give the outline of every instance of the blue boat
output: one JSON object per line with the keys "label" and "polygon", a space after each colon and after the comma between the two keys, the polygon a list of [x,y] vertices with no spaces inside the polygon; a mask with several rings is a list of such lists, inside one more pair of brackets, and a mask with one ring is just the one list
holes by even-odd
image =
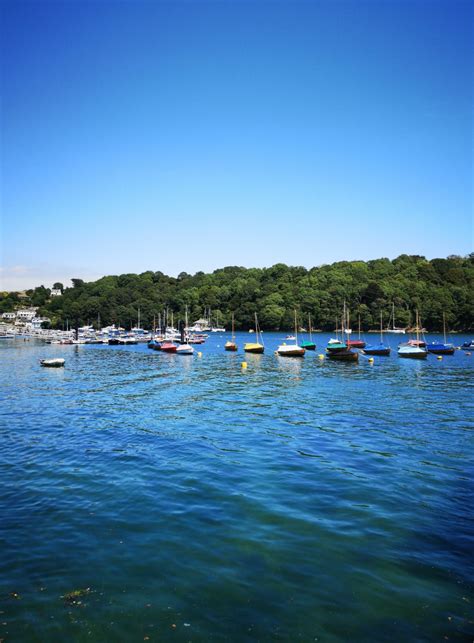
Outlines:
{"label": "blue boat", "polygon": [[461,349],[464,350],[474,350],[474,340],[470,340],[470,341],[465,342],[461,345]]}
{"label": "blue boat", "polygon": [[446,342],[446,328],[445,315],[443,312],[443,329],[444,343],[438,342],[431,342],[426,345],[426,349],[431,353],[441,355],[450,355],[454,354],[455,348],[453,344]]}
{"label": "blue boat", "polygon": [[454,354],[455,349],[454,345],[437,342],[430,342],[432,343],[427,343],[426,348],[429,353],[444,355],[450,355]]}
{"label": "blue boat", "polygon": [[391,348],[382,342],[378,343],[380,344],[367,346],[363,349],[363,353],[367,355],[389,356],[391,352]]}
{"label": "blue boat", "polygon": [[383,343],[383,316],[381,310],[380,317],[380,340],[379,344],[366,346],[363,351],[364,354],[368,355],[385,356],[389,356],[391,352],[391,347]]}

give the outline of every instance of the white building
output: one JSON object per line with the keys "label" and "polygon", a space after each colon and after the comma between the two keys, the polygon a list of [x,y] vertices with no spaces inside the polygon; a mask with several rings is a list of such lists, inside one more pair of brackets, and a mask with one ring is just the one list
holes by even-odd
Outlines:
{"label": "white building", "polygon": [[52,297],[61,296],[62,294],[62,293],[61,289],[56,289],[52,288],[51,291],[50,296]]}
{"label": "white building", "polygon": [[45,317],[34,317],[30,322],[25,325],[29,327],[34,330],[40,330],[43,322],[46,323],[50,323],[51,321],[49,318]]}
{"label": "white building", "polygon": [[20,321],[25,322],[30,321],[36,316],[36,312],[37,308],[28,308],[30,309],[26,309],[18,310],[16,314],[17,321]]}
{"label": "white building", "polygon": [[4,312],[2,315],[2,319],[9,320],[15,320],[16,318],[16,313],[14,312]]}

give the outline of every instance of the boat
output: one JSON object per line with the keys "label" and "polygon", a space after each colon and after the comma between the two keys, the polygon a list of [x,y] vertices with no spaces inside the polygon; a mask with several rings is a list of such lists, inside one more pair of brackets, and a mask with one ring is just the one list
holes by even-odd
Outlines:
{"label": "boat", "polygon": [[185,329],[188,325],[188,318],[187,307],[186,305],[185,314],[185,322],[184,326],[181,320],[180,325],[180,340],[181,344],[176,348],[176,354],[183,355],[194,355],[194,348],[189,344],[185,335]]}
{"label": "boat", "polygon": [[418,311],[416,311],[416,340],[411,340],[407,342],[400,344],[397,352],[399,357],[417,359],[426,359],[428,352],[425,347],[424,343],[419,340],[419,328],[420,328]]}
{"label": "boat", "polygon": [[191,345],[187,344],[182,344],[176,347],[176,354],[183,355],[193,355],[194,353],[194,349]]}
{"label": "boat", "polygon": [[367,355],[384,356],[389,356],[391,352],[391,348],[383,343],[383,314],[381,310],[380,317],[380,340],[379,344],[376,344],[367,346],[363,349],[363,353]]}
{"label": "boat", "polygon": [[137,344],[137,340],[135,337],[127,335],[128,336],[123,336],[119,338],[118,343],[121,345],[135,345]]}
{"label": "boat", "polygon": [[423,347],[411,345],[407,343],[400,344],[397,352],[400,357],[420,359],[424,359],[428,356],[428,351]]}
{"label": "boat", "polygon": [[61,358],[55,358],[53,359],[44,359],[40,360],[40,365],[44,367],[63,367],[65,364],[65,359]]}
{"label": "boat", "polygon": [[351,350],[346,347],[344,350],[333,352],[328,351],[328,356],[331,360],[351,362],[355,362],[358,361],[359,353]]}
{"label": "boat", "polygon": [[250,353],[260,354],[264,352],[264,348],[263,339],[261,336],[261,332],[258,323],[257,313],[255,313],[255,324],[256,342],[248,343],[244,343],[244,351]]}
{"label": "boat", "polygon": [[[354,362],[358,361],[359,353],[350,349],[348,346],[347,341],[344,341],[344,334],[348,334],[344,327],[348,324],[346,317],[346,307],[344,302],[341,333],[342,340],[337,339],[330,339],[327,346],[326,351],[328,358],[332,360],[350,362]],[[338,331],[337,326],[337,320],[336,323],[336,335]]]}
{"label": "boat", "polygon": [[455,350],[454,344],[448,344],[446,341],[446,330],[445,315],[443,312],[443,331],[444,343],[438,342],[432,342],[427,344],[426,347],[429,353],[440,355],[453,355]]}
{"label": "boat", "polygon": [[285,339],[285,341],[295,341],[296,339],[297,338],[293,335],[287,335]]}
{"label": "boat", "polygon": [[294,344],[289,344],[289,345],[284,342],[282,345],[278,346],[276,353],[280,356],[291,357],[304,357],[305,353],[305,349],[297,344],[297,316],[296,311],[294,311],[295,317],[295,327]]}
{"label": "boat", "polygon": [[160,350],[164,352],[171,353],[176,353],[178,348],[177,345],[170,341],[166,340],[161,343],[161,345]]}
{"label": "boat", "polygon": [[463,343],[460,348],[462,349],[460,350],[466,350],[471,351],[469,350],[474,350],[474,340],[470,340]]}
{"label": "boat", "polygon": [[232,313],[232,331],[231,340],[227,341],[224,346],[224,350],[227,351],[234,352],[238,350],[238,346],[235,342],[235,330],[234,313]]}
{"label": "boat", "polygon": [[222,327],[220,327],[218,321],[219,321],[218,317],[218,313],[216,313],[216,326],[211,326],[211,327],[210,331],[214,333],[225,333],[226,331],[226,329]]}
{"label": "boat", "polygon": [[316,344],[313,342],[312,337],[312,333],[311,316],[312,315],[308,314],[308,319],[309,325],[308,323],[309,331],[309,341],[305,341],[301,342],[300,346],[306,350],[310,350],[314,351],[316,348]]}
{"label": "boat", "polygon": [[361,338],[361,325],[360,316],[359,314],[358,321],[358,339],[348,339],[347,342],[347,346],[350,348],[358,348],[362,349],[366,347],[366,342],[362,339]]}
{"label": "boat", "polygon": [[[392,311],[386,331],[387,333],[398,334],[405,334],[405,329],[395,327],[395,313],[394,302],[392,302]],[[392,320],[392,326],[390,329],[390,320]]]}

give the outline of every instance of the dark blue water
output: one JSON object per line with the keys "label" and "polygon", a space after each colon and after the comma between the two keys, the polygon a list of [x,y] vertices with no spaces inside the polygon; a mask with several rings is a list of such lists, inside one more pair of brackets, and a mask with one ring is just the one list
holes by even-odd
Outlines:
{"label": "dark blue water", "polygon": [[[267,335],[264,356],[223,353],[224,336],[212,336],[194,357],[161,354],[140,346],[48,346],[33,342],[3,341],[0,347],[0,484],[0,638],[9,641],[362,641],[471,641],[474,630],[473,358],[460,351],[439,361],[431,354],[425,362],[379,357],[372,363],[362,356],[358,364],[333,363],[319,358],[328,336],[316,335],[318,350],[297,361],[272,354],[280,337]],[[52,356],[66,358],[65,369],[41,369],[38,359]],[[88,590],[74,602],[61,598],[75,589]],[[252,336],[239,335],[240,346]]]}

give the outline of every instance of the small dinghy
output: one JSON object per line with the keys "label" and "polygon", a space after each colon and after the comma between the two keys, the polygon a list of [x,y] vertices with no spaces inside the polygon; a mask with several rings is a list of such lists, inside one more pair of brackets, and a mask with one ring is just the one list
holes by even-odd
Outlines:
{"label": "small dinghy", "polygon": [[40,360],[40,365],[44,367],[63,367],[65,363],[65,359],[61,358],[55,358],[53,359],[46,359]]}

